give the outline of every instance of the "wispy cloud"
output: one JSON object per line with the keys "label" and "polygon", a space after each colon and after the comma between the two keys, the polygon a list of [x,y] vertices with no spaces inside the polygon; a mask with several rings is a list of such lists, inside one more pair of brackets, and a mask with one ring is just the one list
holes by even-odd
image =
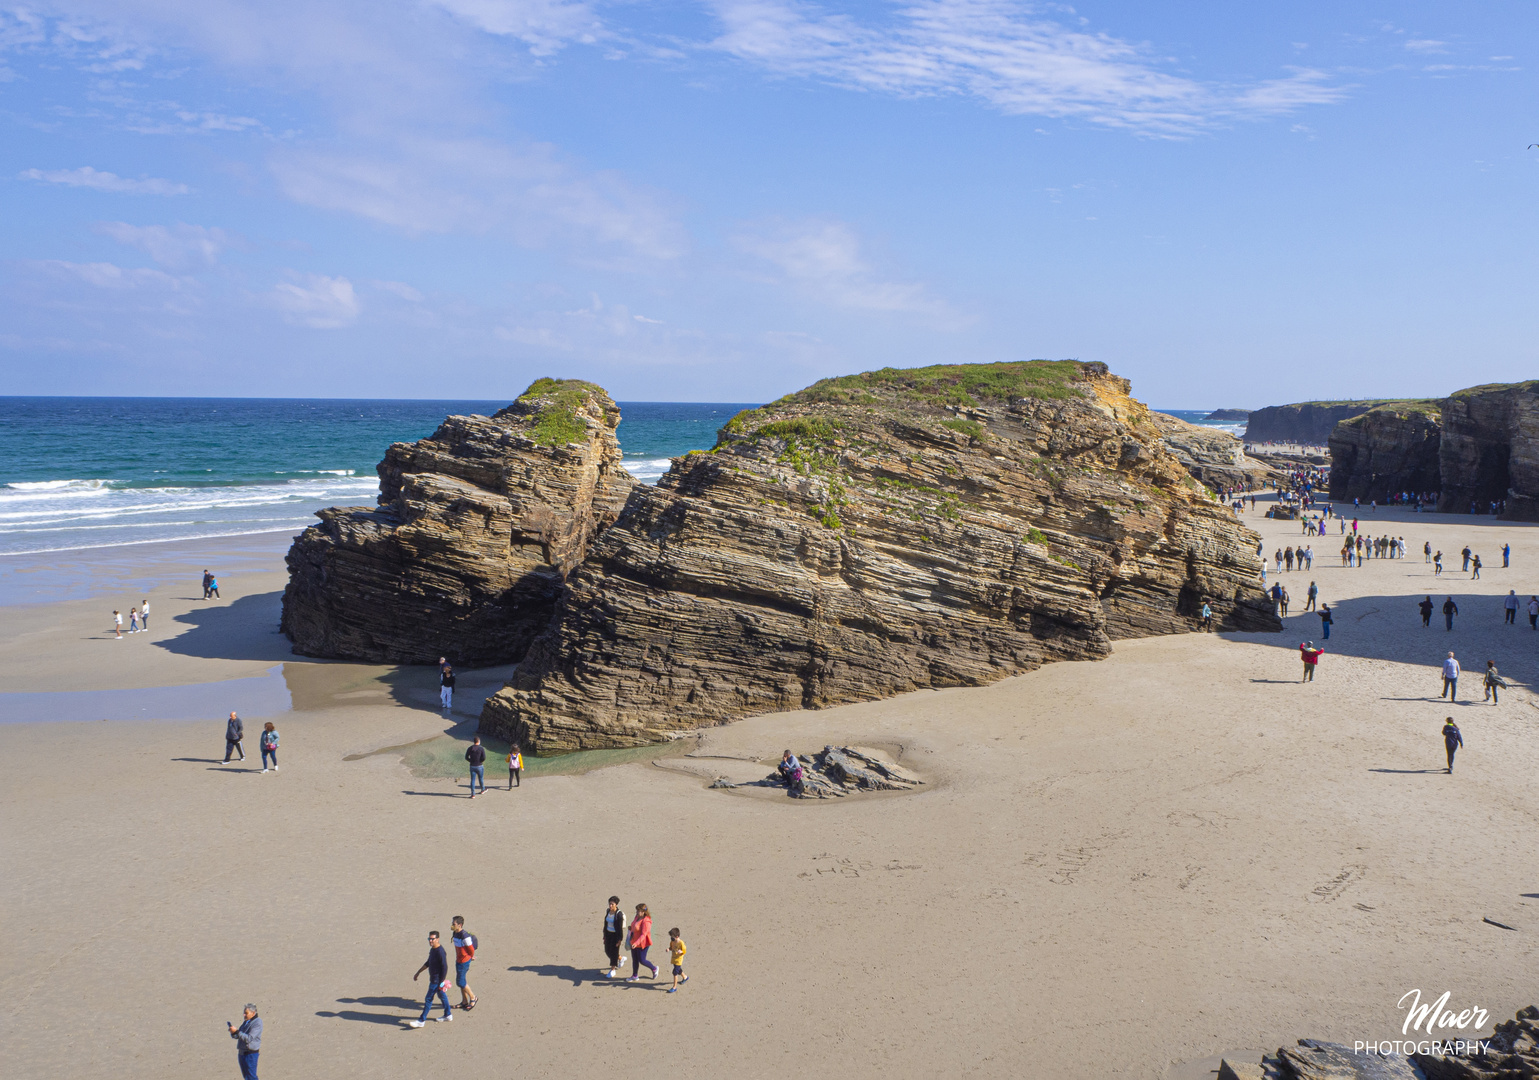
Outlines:
{"label": "wispy cloud", "polygon": [[532,56],[549,56],[570,42],[593,43],[605,34],[602,22],[587,3],[559,0],[431,0],[435,5],[482,31],[499,36],[511,37],[525,44]]}
{"label": "wispy cloud", "polygon": [[123,290],[138,289],[148,287],[172,290],[181,289],[182,280],[158,270],[143,268],[124,268],[111,263],[77,263],[59,260],[50,260],[45,265],[62,275],[80,280],[102,289]]}
{"label": "wispy cloud", "polygon": [[294,280],[280,283],[272,290],[271,299],[288,321],[298,325],[319,329],[334,329],[349,326],[357,319],[361,307],[352,284],[347,278],[308,274],[294,274]]}
{"label": "wispy cloud", "polygon": [[613,173],[583,173],[563,161],[552,147],[539,145],[520,147],[478,139],[437,139],[401,138],[386,152],[345,153],[318,149],[288,149],[275,156],[272,167],[284,194],[303,204],[351,213],[413,233],[504,231],[526,246],[540,247],[562,239],[581,249],[613,249],[650,259],[674,259],[687,243],[682,227],[654,195],[634,187]]}
{"label": "wispy cloud", "polygon": [[970,95],[1005,113],[1080,119],[1102,125],[1164,135],[1185,135],[1223,121],[1338,100],[1344,91],[1330,86],[1321,72],[1298,71],[1286,79],[1257,86],[1230,87],[1211,85],[1165,71],[1146,48],[1111,36],[1078,29],[1035,15],[1032,9],[1008,0],[919,0],[904,7],[886,25],[869,25],[797,0],[714,0],[713,7],[724,28],[714,47],[780,75],[815,78],[852,88],[903,96]]}
{"label": "wispy cloud", "polygon": [[224,230],[180,223],[170,227],[158,225],[137,226],[122,222],[103,222],[96,226],[97,231],[125,245],[143,251],[158,263],[169,268],[182,269],[197,265],[214,265],[221,251],[230,245],[231,238]]}
{"label": "wispy cloud", "polygon": [[1405,49],[1420,53],[1443,53],[1447,51],[1447,42],[1431,39],[1411,39],[1402,43]]}
{"label": "wispy cloud", "polygon": [[160,178],[133,179],[121,177],[111,172],[101,171],[88,166],[70,170],[52,170],[28,169],[19,174],[19,178],[113,193],[126,194],[170,196],[189,194],[192,190],[187,185]]}
{"label": "wispy cloud", "polygon": [[771,224],[737,234],[733,242],[740,250],[773,264],[787,282],[814,299],[837,307],[872,312],[917,314],[955,322],[955,314],[945,302],[932,296],[923,284],[882,280],[864,256],[860,239],[851,227],[840,221],[822,220]]}

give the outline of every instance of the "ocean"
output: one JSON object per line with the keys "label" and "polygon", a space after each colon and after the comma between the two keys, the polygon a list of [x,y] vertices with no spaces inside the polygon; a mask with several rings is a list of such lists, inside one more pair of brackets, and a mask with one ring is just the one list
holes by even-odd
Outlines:
{"label": "ocean", "polygon": [[[334,505],[372,505],[380,491],[375,466],[391,443],[426,438],[449,414],[491,414],[508,404],[504,401],[419,401],[299,399],[79,398],[0,397],[0,555],[52,552],[301,529],[312,523],[315,510]],[[746,403],[621,403],[623,419],[618,432],[627,470],[643,482],[654,482],[666,471],[672,457],[714,445],[717,430]]]}

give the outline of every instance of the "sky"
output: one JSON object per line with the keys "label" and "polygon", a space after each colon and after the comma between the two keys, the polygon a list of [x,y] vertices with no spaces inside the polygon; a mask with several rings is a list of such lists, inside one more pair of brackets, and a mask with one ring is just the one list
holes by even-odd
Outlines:
{"label": "sky", "polygon": [[763,401],[829,376],[888,366],[1069,357],[1106,363],[1156,408],[1254,407],[1315,398],[1442,395],[1464,386],[1537,376],[1536,198],[1539,194],[1539,6],[1532,3],[1037,4],[982,0],[819,3],[808,0],[47,0],[19,8],[0,6],[0,394],[510,398],[539,376],[591,378],[621,400]]}

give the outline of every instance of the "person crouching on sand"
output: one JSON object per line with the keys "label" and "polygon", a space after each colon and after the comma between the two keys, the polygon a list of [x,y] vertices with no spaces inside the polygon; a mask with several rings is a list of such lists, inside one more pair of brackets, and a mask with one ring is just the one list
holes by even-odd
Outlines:
{"label": "person crouching on sand", "polygon": [[658,968],[648,960],[646,955],[651,943],[651,920],[647,904],[637,904],[635,918],[629,927],[633,974],[625,981],[630,982],[638,981],[640,968],[644,966],[650,970],[652,979],[657,978]]}
{"label": "person crouching on sand", "polygon": [[1323,653],[1324,649],[1315,647],[1312,641],[1301,643],[1300,649],[1304,667],[1301,682],[1313,681],[1319,658]]}

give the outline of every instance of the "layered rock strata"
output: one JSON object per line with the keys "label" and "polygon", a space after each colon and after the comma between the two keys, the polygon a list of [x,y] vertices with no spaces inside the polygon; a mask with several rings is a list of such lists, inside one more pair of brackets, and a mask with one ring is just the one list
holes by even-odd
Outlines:
{"label": "layered rock strata", "polygon": [[1329,493],[1333,499],[1384,499],[1389,492],[1426,492],[1440,490],[1439,456],[1442,427],[1440,403],[1432,400],[1393,402],[1338,423],[1329,437],[1330,465]]}
{"label": "layered rock strata", "polygon": [[320,521],[297,538],[286,558],[291,576],[284,595],[282,625],[298,654],[381,662],[430,663],[445,655],[458,664],[472,665],[516,661],[549,622],[566,574],[582,559],[593,537],[616,518],[635,481],[624,471],[615,432],[620,412],[605,391],[589,383],[543,379],[495,416],[451,416],[426,440],[392,445],[378,467],[382,487],[377,507],[332,508],[318,513]]}
{"label": "layered rock strata", "polygon": [[1442,403],[1442,435],[1439,449],[1440,489],[1439,511],[1467,512],[1473,502],[1483,513],[1491,502],[1506,502],[1506,517],[1526,521],[1539,520],[1539,380],[1515,384],[1478,386],[1455,393]]}
{"label": "layered rock strata", "polygon": [[1243,443],[1236,437],[1226,432],[1187,422],[1167,414],[1151,411],[1150,418],[1161,431],[1165,447],[1177,458],[1192,476],[1213,490],[1258,487],[1272,478],[1273,470],[1264,463],[1247,456]]}
{"label": "layered rock strata", "polygon": [[[803,768],[803,787],[800,798],[836,798],[858,792],[883,791],[908,791],[924,784],[924,780],[876,751],[860,747],[836,747],[829,745],[818,753],[796,755]],[[788,789],[778,769],[757,781],[735,782],[726,777],[718,777],[710,786],[725,789],[755,787],[786,789],[787,795],[797,795]]]}
{"label": "layered rock strata", "polygon": [[715,449],[678,459],[656,487],[636,487],[618,521],[597,538],[573,573],[550,628],[532,644],[513,681],[485,704],[480,728],[542,753],[658,742],[671,733],[758,714],[876,699],[920,688],[982,684],[1056,660],[1105,657],[1114,638],[1189,631],[1206,597],[1223,627],[1260,631],[1280,627],[1259,585],[1255,535],[1203,492],[1169,450],[1149,412],[1104,365],[1046,361],[881,371],[825,381],[728,422]]}
{"label": "layered rock strata", "polygon": [[1249,413],[1245,438],[1246,443],[1290,443],[1306,445],[1325,445],[1334,427],[1340,422],[1362,414],[1386,402],[1382,399],[1352,402],[1307,402],[1268,407]]}

